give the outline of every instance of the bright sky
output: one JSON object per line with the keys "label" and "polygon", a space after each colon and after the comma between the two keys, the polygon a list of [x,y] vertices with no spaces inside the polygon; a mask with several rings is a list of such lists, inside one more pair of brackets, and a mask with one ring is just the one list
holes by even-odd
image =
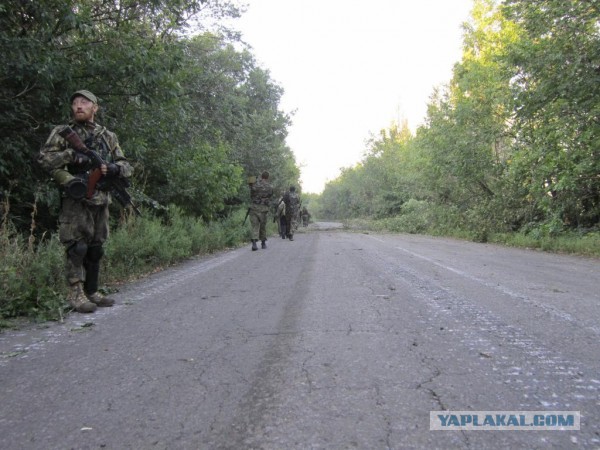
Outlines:
{"label": "bright sky", "polygon": [[413,130],[424,120],[427,104],[434,88],[451,80],[453,64],[460,60],[462,47],[462,23],[467,20],[474,0],[248,0],[248,11],[234,24],[243,34],[243,39],[251,46],[260,66],[270,71],[271,78],[285,90],[280,107],[287,113],[294,111],[287,141],[301,167],[302,192],[320,193],[326,182],[335,179],[340,174],[340,168],[352,166],[361,160],[366,148],[365,142],[374,134],[405,118]]}

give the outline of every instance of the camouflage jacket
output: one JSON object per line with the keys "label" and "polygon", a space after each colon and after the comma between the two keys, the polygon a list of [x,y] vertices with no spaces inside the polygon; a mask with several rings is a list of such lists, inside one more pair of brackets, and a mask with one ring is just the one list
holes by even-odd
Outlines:
{"label": "camouflage jacket", "polygon": [[[69,125],[89,147],[96,151],[105,162],[117,164],[120,168],[120,176],[127,178],[132,175],[133,169],[126,159],[119,145],[116,134],[95,123],[86,123],[70,122]],[[58,134],[65,128],[64,124],[54,128],[42,148],[38,157],[38,164],[55,179],[61,171],[66,171],[73,175],[80,176],[84,178],[88,175],[72,165],[75,159],[76,152],[71,148],[66,140]],[[92,198],[83,200],[89,204],[98,205],[108,204],[110,197],[108,192],[96,190]]]}
{"label": "camouflage jacket", "polygon": [[284,203],[283,198],[281,198],[278,203],[276,213],[277,217],[285,216],[286,212],[285,201]]}
{"label": "camouflage jacket", "polygon": [[286,207],[286,215],[294,215],[298,213],[300,205],[300,197],[296,192],[292,192],[288,191],[284,195],[283,199],[285,203]]}
{"label": "camouflage jacket", "polygon": [[264,205],[269,206],[271,198],[273,194],[273,190],[272,187],[268,181],[264,179],[259,179],[258,181],[250,186],[251,200],[252,204],[259,205]]}

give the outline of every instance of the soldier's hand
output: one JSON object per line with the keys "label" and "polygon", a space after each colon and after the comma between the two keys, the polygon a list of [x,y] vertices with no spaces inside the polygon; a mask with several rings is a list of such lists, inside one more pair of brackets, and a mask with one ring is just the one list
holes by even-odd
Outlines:
{"label": "soldier's hand", "polygon": [[73,160],[69,166],[77,172],[85,172],[90,166],[91,160],[87,156],[82,153],[75,153],[73,156]]}
{"label": "soldier's hand", "polygon": [[113,163],[109,163],[106,165],[102,165],[101,168],[102,173],[108,177],[109,178],[117,177],[119,175],[120,171],[120,167],[117,165]]}
{"label": "soldier's hand", "polygon": [[75,153],[75,157],[73,159],[73,164],[76,164],[82,166],[87,166],[90,162],[90,158],[88,158],[86,154],[85,156],[83,153]]}

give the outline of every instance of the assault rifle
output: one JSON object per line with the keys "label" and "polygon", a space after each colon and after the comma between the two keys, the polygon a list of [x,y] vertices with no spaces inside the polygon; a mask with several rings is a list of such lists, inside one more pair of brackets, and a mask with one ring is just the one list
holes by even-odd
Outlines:
{"label": "assault rifle", "polygon": [[246,214],[242,225],[246,225],[245,224],[250,212],[250,208],[248,208]]}
{"label": "assault rifle", "polygon": [[131,200],[131,196],[126,189],[129,185],[129,181],[118,176],[110,178],[104,177],[101,171],[101,165],[108,165],[108,163],[102,159],[100,155],[93,150],[87,147],[76,132],[71,127],[67,126],[58,134],[62,137],[69,143],[74,150],[88,157],[92,165],[92,169],[88,177],[87,186],[86,198],[91,198],[94,192],[97,187],[102,190],[110,191],[123,207],[131,206],[135,213],[139,216],[141,213]]}

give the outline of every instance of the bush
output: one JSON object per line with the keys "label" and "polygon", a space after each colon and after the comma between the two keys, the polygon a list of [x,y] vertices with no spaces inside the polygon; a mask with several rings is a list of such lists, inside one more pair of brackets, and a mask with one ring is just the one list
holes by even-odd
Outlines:
{"label": "bush", "polygon": [[112,234],[106,246],[107,256],[104,261],[105,270],[109,279],[123,279],[122,275],[135,276],[170,265],[195,255],[209,253],[229,247],[233,247],[248,239],[247,234],[247,227],[242,227],[243,216],[240,220],[240,213],[224,219],[207,223],[184,214],[180,208],[171,205],[166,218],[128,216],[125,220]]}
{"label": "bush", "polygon": [[[142,217],[126,216],[118,223],[113,224],[110,237],[105,245],[106,255],[102,260],[101,281],[104,285],[125,281],[178,262],[190,257],[236,246],[251,239],[248,223],[242,226],[245,211],[239,211],[228,218],[208,223],[184,214],[180,208],[170,207],[166,218],[159,218],[146,214]],[[35,244],[32,238],[25,239],[5,224],[0,229],[0,287],[2,294],[0,298],[0,319],[24,317],[42,320],[59,319],[68,307],[65,301],[67,290],[64,271],[65,261],[64,249],[57,236],[53,235]]]}
{"label": "bush", "polygon": [[400,214],[396,216],[377,220],[355,219],[347,222],[347,228],[356,228],[369,229],[375,231],[384,231],[401,233],[418,234],[445,235],[453,235],[458,234],[464,237],[464,220],[456,208],[448,206],[437,205],[426,201],[422,201],[414,199],[411,199],[402,206]]}
{"label": "bush", "polygon": [[0,298],[0,318],[11,318],[25,315],[37,320],[55,319],[62,316],[64,306],[63,299],[66,293],[64,266],[64,251],[63,247],[55,236],[45,239],[36,246],[31,242],[18,235],[5,225],[0,228],[0,283],[2,294]]}

